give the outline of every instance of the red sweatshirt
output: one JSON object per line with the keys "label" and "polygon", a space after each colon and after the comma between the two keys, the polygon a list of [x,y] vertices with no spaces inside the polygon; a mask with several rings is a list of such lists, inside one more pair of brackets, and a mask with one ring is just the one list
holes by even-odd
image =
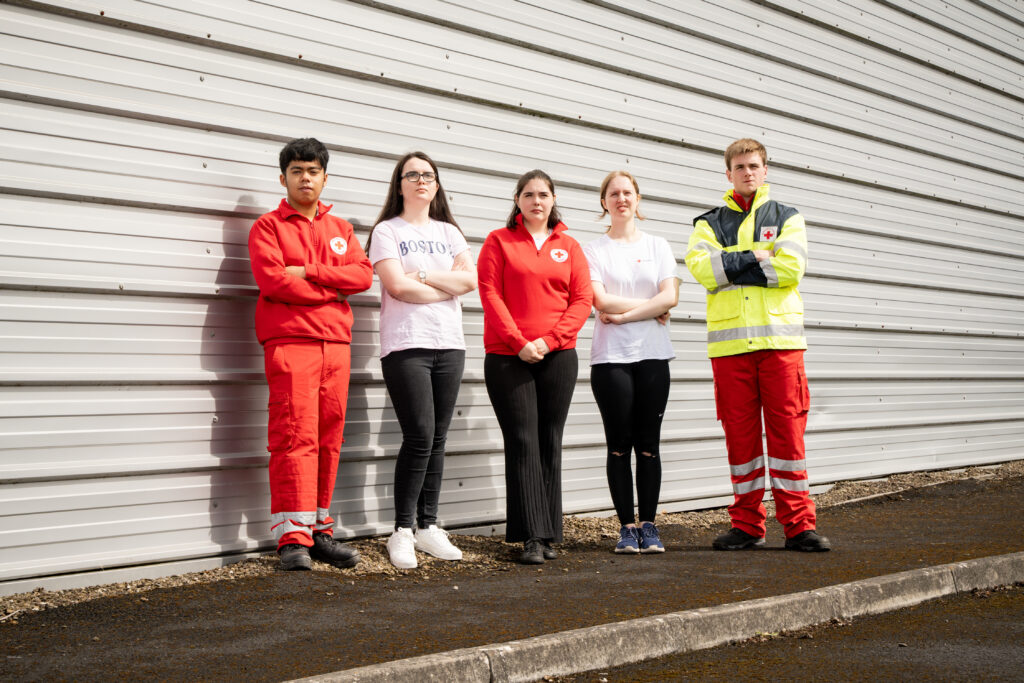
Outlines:
{"label": "red sweatshirt", "polygon": [[487,237],[479,255],[477,266],[480,297],[485,316],[484,341],[486,353],[516,356],[526,343],[542,337],[551,351],[575,348],[577,335],[590,314],[593,296],[588,263],[578,242],[567,234],[565,225],[559,222],[538,251],[533,238],[522,225],[515,229],[503,228],[492,231]]}
{"label": "red sweatshirt", "polygon": [[[256,333],[261,344],[313,339],[350,343],[353,314],[348,301],[338,301],[338,293],[349,295],[364,291],[372,285],[372,267],[353,231],[352,225],[343,219],[328,214],[332,206],[319,203],[317,216],[311,221],[300,214],[284,198],[277,209],[261,216],[250,229],[248,244],[252,271],[260,291],[256,312]],[[305,266],[306,280],[286,273],[285,266]]]}

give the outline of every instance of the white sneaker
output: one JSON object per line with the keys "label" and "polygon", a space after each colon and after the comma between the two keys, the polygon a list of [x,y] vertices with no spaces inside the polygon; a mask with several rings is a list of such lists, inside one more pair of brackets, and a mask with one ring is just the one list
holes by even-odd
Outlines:
{"label": "white sneaker", "polygon": [[415,550],[416,539],[413,534],[412,529],[400,527],[393,532],[387,543],[387,547],[391,563],[397,568],[404,569],[412,569],[418,566]]}
{"label": "white sneaker", "polygon": [[425,529],[417,529],[415,536],[417,549],[440,559],[453,561],[462,559],[462,552],[449,541],[449,533],[434,524]]}

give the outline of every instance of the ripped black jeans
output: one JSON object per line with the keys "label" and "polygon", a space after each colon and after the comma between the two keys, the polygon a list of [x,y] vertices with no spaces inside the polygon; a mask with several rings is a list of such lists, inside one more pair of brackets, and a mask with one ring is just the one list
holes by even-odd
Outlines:
{"label": "ripped black jeans", "polygon": [[608,450],[606,471],[612,500],[621,524],[634,523],[633,474],[631,464],[632,451],[636,452],[636,484],[639,518],[640,522],[654,522],[659,499],[661,482],[660,433],[670,387],[669,360],[644,360],[632,363],[602,363],[591,366],[591,386],[602,417]]}

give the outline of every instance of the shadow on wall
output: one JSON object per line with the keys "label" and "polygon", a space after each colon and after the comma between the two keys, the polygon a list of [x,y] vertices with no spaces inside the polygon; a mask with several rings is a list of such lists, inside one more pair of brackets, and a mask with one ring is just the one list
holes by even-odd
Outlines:
{"label": "shadow on wall", "polygon": [[[200,363],[211,379],[205,387],[213,406],[212,414],[200,406],[195,414],[210,421],[209,440],[195,443],[197,457],[208,454],[218,462],[209,471],[208,538],[225,554],[274,546],[269,526],[270,511],[267,466],[267,391],[263,368],[263,354],[254,332],[255,298],[247,248],[248,233],[253,221],[265,211],[250,194],[238,197],[235,214],[222,222],[222,252],[215,279],[218,295],[210,299],[201,331]],[[391,402],[380,382],[375,307],[354,304],[353,375],[346,410],[345,440],[331,509],[339,538],[366,535],[388,528],[393,520],[393,470],[401,435]],[[503,517],[504,506],[494,495],[505,487],[501,456],[480,454],[494,448],[494,417],[489,404],[473,405],[473,393],[463,384],[448,440],[468,454],[447,457],[440,512],[441,522],[456,525],[478,517],[491,506]]]}
{"label": "shadow on wall", "polygon": [[247,247],[248,232],[255,218],[265,212],[252,195],[240,195],[234,210],[236,214],[223,222],[221,245],[223,252],[214,280],[218,295],[210,300],[201,330],[200,363],[210,378],[206,386],[213,405],[212,414],[199,409],[196,413],[210,420],[209,442],[196,444],[197,454],[202,457],[204,448],[217,462],[209,472],[209,538],[225,554],[273,546],[269,525],[269,493],[267,472],[266,427],[267,393],[263,369],[263,354],[254,332],[255,299]]}
{"label": "shadow on wall", "polygon": [[[352,334],[350,380],[345,416],[344,439],[339,457],[340,461],[329,514],[335,519],[335,535],[339,538],[348,538],[375,533],[377,529],[376,519],[368,513],[368,506],[374,505],[386,495],[379,487],[379,464],[377,458],[369,459],[368,436],[379,431],[380,422],[374,420],[372,415],[370,389],[373,385],[371,379],[380,375],[377,340],[377,320],[371,308],[361,304],[360,299],[365,299],[365,294],[354,297],[355,301],[350,301],[354,317]],[[359,233],[367,234],[370,229],[353,216],[342,217],[353,225],[358,240]],[[371,486],[371,476],[378,482]],[[365,238],[359,240],[365,249]]]}

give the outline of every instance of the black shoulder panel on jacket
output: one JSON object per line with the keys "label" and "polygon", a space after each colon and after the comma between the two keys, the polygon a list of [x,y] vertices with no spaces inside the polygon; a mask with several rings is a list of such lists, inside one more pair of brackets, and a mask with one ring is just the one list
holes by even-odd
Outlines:
{"label": "black shoulder panel on jacket", "polygon": [[757,209],[755,217],[754,236],[754,242],[768,242],[776,240],[784,223],[799,212],[795,209],[771,200]]}
{"label": "black shoulder panel on jacket", "polygon": [[725,206],[721,206],[713,209],[695,218],[694,223],[700,220],[705,220],[713,230],[719,243],[724,247],[737,245],[738,229],[746,214],[735,211]]}

